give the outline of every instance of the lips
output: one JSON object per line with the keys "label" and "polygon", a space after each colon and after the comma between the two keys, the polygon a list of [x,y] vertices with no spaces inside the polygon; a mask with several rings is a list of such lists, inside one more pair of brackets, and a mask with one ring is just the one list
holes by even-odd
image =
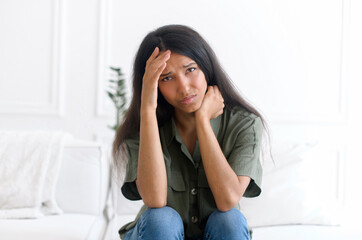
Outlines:
{"label": "lips", "polygon": [[185,105],[189,104],[193,102],[196,96],[197,95],[192,95],[190,96],[189,96],[185,98],[183,98],[180,102],[180,103]]}

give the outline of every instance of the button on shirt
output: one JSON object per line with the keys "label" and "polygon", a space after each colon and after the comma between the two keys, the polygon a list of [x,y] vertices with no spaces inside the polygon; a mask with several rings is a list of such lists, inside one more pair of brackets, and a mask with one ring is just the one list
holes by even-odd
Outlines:
{"label": "button on shirt", "polygon": [[[167,196],[167,206],[171,207],[179,213],[183,221],[186,237],[198,237],[202,236],[203,230],[210,214],[217,209],[215,201],[207,180],[201,157],[198,141],[196,141],[196,145],[192,156],[189,152],[178,132],[172,117],[164,126],[160,127],[160,137],[166,169],[168,189]],[[244,194],[244,197],[257,197],[261,192],[260,185],[261,187],[262,168],[259,160],[261,139],[263,128],[260,118],[244,109],[238,107],[230,110],[225,108],[223,114],[210,121],[212,128],[226,159],[237,176],[249,176],[251,180]],[[135,182],[137,178],[138,155],[139,145],[139,134],[134,138],[125,140],[129,154],[125,180],[122,188],[122,192],[125,197],[131,200],[141,200]],[[128,230],[135,226],[139,217],[149,208],[144,205],[139,212],[135,221],[127,224],[120,229],[119,233],[122,238]],[[234,207],[239,209],[238,205]]]}
{"label": "button on shirt", "polygon": [[192,188],[191,190],[191,194],[194,195],[198,194],[197,193],[197,189],[196,188]]}

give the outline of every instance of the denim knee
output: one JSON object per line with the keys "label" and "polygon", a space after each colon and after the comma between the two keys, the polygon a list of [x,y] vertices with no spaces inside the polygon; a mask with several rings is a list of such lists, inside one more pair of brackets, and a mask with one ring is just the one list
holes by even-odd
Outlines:
{"label": "denim knee", "polygon": [[151,221],[154,223],[159,223],[163,225],[168,224],[172,222],[173,224],[171,225],[178,224],[183,224],[180,216],[177,211],[170,207],[166,206],[167,207],[157,208],[150,208],[142,214],[141,218],[148,220],[146,221]]}
{"label": "denim knee", "polygon": [[173,208],[167,207],[163,207],[161,208],[151,208],[144,212],[140,218],[137,224],[138,229],[138,234],[141,239],[184,239],[184,233],[183,222],[179,214]]}
{"label": "denim knee", "polygon": [[248,240],[250,239],[247,221],[245,217],[238,209],[232,209],[226,212],[214,211],[209,217],[205,229],[205,239],[230,239],[228,240],[237,239],[244,239]]}

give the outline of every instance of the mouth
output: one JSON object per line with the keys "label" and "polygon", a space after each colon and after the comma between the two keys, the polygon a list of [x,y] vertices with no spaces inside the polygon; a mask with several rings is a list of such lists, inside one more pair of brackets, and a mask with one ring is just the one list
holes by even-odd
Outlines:
{"label": "mouth", "polygon": [[189,96],[185,98],[184,97],[181,101],[180,99],[180,103],[185,105],[189,104],[193,102],[196,96],[197,95],[193,95]]}

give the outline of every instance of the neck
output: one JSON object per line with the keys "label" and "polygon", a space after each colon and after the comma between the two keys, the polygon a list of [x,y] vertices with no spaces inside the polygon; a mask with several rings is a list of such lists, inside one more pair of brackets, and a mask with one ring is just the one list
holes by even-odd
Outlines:
{"label": "neck", "polygon": [[188,133],[195,131],[196,131],[196,124],[195,117],[195,113],[188,113],[177,111],[175,110],[174,116],[175,120],[175,125],[176,123],[177,128],[183,132]]}

